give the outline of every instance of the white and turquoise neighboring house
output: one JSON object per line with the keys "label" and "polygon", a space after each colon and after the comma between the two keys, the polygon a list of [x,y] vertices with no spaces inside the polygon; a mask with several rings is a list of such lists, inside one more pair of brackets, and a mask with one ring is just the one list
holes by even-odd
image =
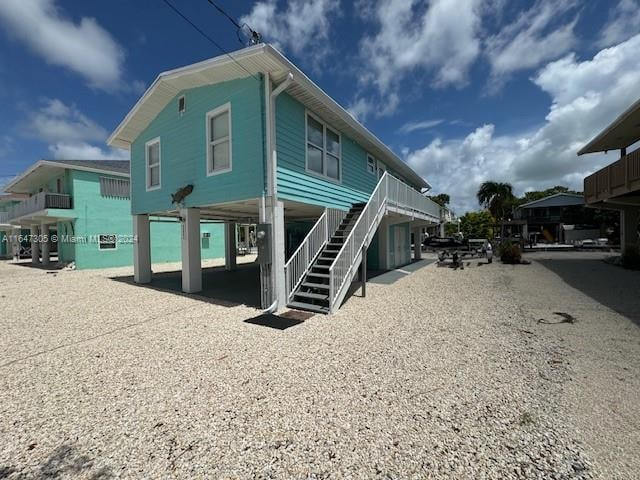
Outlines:
{"label": "white and turquoise neighboring house", "polygon": [[[262,306],[273,312],[288,306],[324,312],[336,311],[362,267],[392,269],[411,262],[411,233],[419,235],[424,227],[441,223],[441,208],[422,194],[430,185],[271,45],[261,44],[185,67],[160,74],[109,138],[108,145],[131,150],[131,203],[136,237],[134,268],[136,283],[152,282],[150,267],[154,241],[148,235],[151,217],[180,218],[184,229],[182,244],[182,289],[191,294],[204,289],[199,244],[201,219],[224,221],[228,233],[239,223],[257,224],[258,258]],[[225,253],[228,268],[235,264],[233,244],[228,241]],[[171,201],[178,191],[188,194],[177,204]]]}
{"label": "white and turquoise neighboring house", "polygon": [[[5,204],[2,228],[3,244],[9,246],[6,255],[15,257],[20,253],[30,253],[33,263],[46,265],[52,262],[67,263],[74,262],[77,269],[115,267],[133,265],[133,239],[130,194],[129,161],[93,160],[40,160],[5,186]],[[180,260],[181,228],[179,222],[151,218],[151,234],[154,240],[151,260],[155,263],[170,262]],[[221,224],[205,224],[200,229],[206,240],[201,242],[203,258],[217,258],[224,255],[223,228]]]}
{"label": "white and turquoise neighboring house", "polygon": [[[30,254],[30,247],[23,246],[22,251],[17,241],[20,235],[28,235],[30,231],[26,230],[22,231],[9,223],[9,215],[8,211],[10,207],[19,203],[27,197],[26,195],[16,194],[6,194],[0,194],[0,258],[10,258],[24,254]],[[15,235],[16,239],[12,242],[12,235]]]}

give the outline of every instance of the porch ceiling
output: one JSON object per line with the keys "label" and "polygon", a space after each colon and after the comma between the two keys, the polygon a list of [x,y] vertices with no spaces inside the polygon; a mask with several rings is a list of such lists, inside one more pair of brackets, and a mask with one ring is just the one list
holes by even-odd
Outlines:
{"label": "porch ceiling", "polygon": [[12,226],[23,226],[47,224],[48,225],[54,224],[60,221],[69,221],[78,218],[72,215],[68,216],[55,215],[51,215],[48,210],[40,210],[42,211],[35,212],[9,220]]}
{"label": "porch ceiling", "polygon": [[640,139],[640,100],[638,100],[586,145],[578,151],[578,155],[606,151],[622,149],[634,144]]}
{"label": "porch ceiling", "polygon": [[[259,223],[259,199],[252,199],[245,201],[199,206],[201,218],[205,220],[232,221],[250,223]],[[285,218],[298,220],[307,219],[314,219],[320,216],[324,210],[323,207],[307,204],[289,201],[283,201],[285,214]],[[179,216],[178,210],[163,212],[155,212],[150,215],[155,216],[164,216],[175,217]]]}

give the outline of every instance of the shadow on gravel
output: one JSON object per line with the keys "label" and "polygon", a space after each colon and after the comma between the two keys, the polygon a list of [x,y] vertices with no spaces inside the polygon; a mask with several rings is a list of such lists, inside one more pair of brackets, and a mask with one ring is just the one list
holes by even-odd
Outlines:
{"label": "shadow on gravel", "polygon": [[536,261],[559,276],[570,286],[582,292],[601,304],[628,318],[640,327],[640,272],[636,272],[606,263],[599,259],[541,259]]}
{"label": "shadow on gravel", "polygon": [[[115,478],[110,468],[105,467],[99,468],[95,468],[94,461],[87,456],[79,453],[76,447],[67,444],[63,444],[51,453],[51,455],[40,464],[31,467],[31,471],[24,471],[20,472],[14,467],[0,466],[0,479],[9,478],[17,480],[48,479],[57,479],[74,477],[79,476],[93,480],[105,480]],[[30,448],[37,448],[34,443]]]}
{"label": "shadow on gravel", "polygon": [[181,271],[154,273],[150,284],[136,284],[131,276],[115,277],[111,280],[130,284],[140,288],[146,288],[188,297],[221,306],[230,307],[244,305],[260,309],[260,290],[259,267],[256,263],[238,265],[236,270],[228,271],[223,267],[202,268],[202,291],[196,294],[186,294],[182,292],[182,284]]}

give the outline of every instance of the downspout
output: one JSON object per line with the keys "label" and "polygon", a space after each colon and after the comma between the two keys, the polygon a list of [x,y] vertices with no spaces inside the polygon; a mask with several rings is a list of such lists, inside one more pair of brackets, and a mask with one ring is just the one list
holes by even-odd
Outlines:
{"label": "downspout", "polygon": [[[266,112],[265,125],[267,149],[267,196],[271,198],[271,219],[272,227],[275,223],[277,202],[277,153],[275,129],[275,101],[278,96],[289,87],[293,80],[293,75],[290,71],[285,80],[277,86],[275,90],[271,91],[271,80],[269,72],[264,74],[265,82],[265,92]],[[271,290],[273,301],[271,305],[263,313],[271,313],[278,309],[278,297],[275,289],[276,283],[276,273],[272,262],[271,277]],[[275,245],[275,232],[272,240]],[[272,255],[272,261],[276,256]]]}

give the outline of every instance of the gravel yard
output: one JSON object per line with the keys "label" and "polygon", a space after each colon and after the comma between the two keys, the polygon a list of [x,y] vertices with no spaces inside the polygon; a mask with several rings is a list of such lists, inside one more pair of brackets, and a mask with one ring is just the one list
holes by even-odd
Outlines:
{"label": "gravel yard", "polygon": [[[603,263],[601,254],[530,254],[530,266],[481,265],[474,261],[462,271],[427,265],[389,285],[368,283],[366,299],[356,293],[334,317],[317,315],[289,329],[279,330],[244,322],[260,313],[246,306],[222,306],[206,300],[140,287],[108,278],[130,274],[129,270],[49,272],[5,263],[0,264],[0,303],[0,479],[57,478],[472,478],[634,479],[640,468],[640,275]],[[576,323],[559,323],[563,318],[554,311],[573,315]]]}

